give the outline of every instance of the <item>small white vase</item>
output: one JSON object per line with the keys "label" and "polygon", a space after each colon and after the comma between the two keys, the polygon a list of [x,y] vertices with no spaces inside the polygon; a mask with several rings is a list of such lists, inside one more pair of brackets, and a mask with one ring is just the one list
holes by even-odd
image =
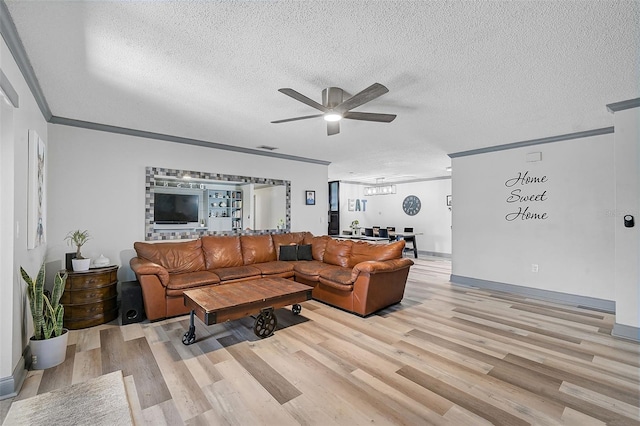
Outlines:
{"label": "small white vase", "polygon": [[87,258],[83,259],[72,259],[72,264],[74,273],[75,272],[79,272],[86,271],[89,269],[91,260],[90,258]]}
{"label": "small white vase", "polygon": [[110,262],[110,259],[101,254],[94,262],[94,266],[97,267],[104,267],[109,266]]}
{"label": "small white vase", "polygon": [[42,370],[56,366],[62,363],[66,358],[66,351],[69,333],[67,329],[63,329],[62,335],[44,340],[30,340],[30,344],[32,360],[31,368],[35,370]]}

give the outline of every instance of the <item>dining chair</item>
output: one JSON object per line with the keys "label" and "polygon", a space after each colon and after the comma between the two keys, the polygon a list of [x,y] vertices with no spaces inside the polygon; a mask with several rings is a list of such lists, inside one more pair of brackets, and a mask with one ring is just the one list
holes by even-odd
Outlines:
{"label": "dining chair", "polygon": [[389,239],[390,241],[394,241],[397,239],[395,233],[395,227],[387,227],[388,235],[389,235]]}
{"label": "dining chair", "polygon": [[373,228],[365,228],[365,236],[369,237],[373,237]]}
{"label": "dining chair", "polygon": [[373,226],[373,235],[374,237],[378,237],[379,235],[380,226]]}
{"label": "dining chair", "polygon": [[389,238],[388,231],[386,228],[380,228],[378,232],[378,236],[381,238]]}

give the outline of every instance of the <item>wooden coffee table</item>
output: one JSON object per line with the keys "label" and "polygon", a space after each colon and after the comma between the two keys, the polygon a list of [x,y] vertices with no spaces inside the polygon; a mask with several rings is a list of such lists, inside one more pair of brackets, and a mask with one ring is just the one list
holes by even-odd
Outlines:
{"label": "wooden coffee table", "polygon": [[263,339],[272,335],[277,325],[277,320],[274,309],[292,305],[292,312],[297,315],[302,311],[299,302],[311,299],[312,287],[291,280],[278,278],[265,278],[184,291],[184,305],[191,309],[189,330],[184,334],[182,341],[186,346],[195,342],[195,333],[194,316],[198,317],[206,326],[257,314],[254,326],[254,333]]}

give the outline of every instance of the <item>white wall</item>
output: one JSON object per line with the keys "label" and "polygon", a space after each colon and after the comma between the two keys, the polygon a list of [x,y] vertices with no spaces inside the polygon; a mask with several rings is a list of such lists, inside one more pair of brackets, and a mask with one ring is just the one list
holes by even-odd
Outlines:
{"label": "white wall", "polygon": [[[615,146],[616,204],[613,213],[615,224],[615,285],[616,307],[616,323],[640,329],[640,146],[640,108],[633,108],[614,113],[615,125]],[[633,215],[635,219],[635,225],[632,229],[624,226],[623,215]],[[635,338],[640,337],[636,331]]]}
{"label": "white wall", "polygon": [[[144,241],[145,191],[145,167],[151,166],[288,180],[291,180],[291,227],[293,231],[309,231],[315,234],[325,234],[327,219],[327,190],[328,170],[327,166],[233,152],[58,125],[49,125],[50,190],[49,195],[49,247],[48,260],[63,259],[66,252],[72,251],[63,240],[68,230],[87,229],[93,237],[83,248],[84,257],[96,257],[102,254],[121,266],[119,277],[120,281],[135,279],[127,263],[133,255],[133,242]],[[304,206],[304,192],[307,188],[317,190],[319,203],[315,206]]]}
{"label": "white wall", "polygon": [[[424,234],[416,237],[418,250],[443,255],[451,255],[451,212],[446,204],[446,196],[451,194],[451,179],[442,179],[408,183],[396,184],[396,194],[371,196],[364,196],[364,185],[340,182],[340,231],[349,229],[351,222],[357,219],[363,228],[377,226],[386,227],[393,226],[399,231],[406,227],[413,227],[415,232]],[[417,195],[421,201],[421,210],[414,216],[410,216],[404,213],[402,206],[404,198],[409,195]],[[348,199],[355,199],[366,200],[366,211],[348,211]]]}
{"label": "white wall", "polygon": [[[602,299],[609,301],[614,300],[614,238],[613,219],[610,212],[614,205],[614,190],[613,134],[608,134],[535,146],[453,158],[453,244],[452,275]],[[528,206],[531,212],[546,213],[548,218],[544,220],[505,220],[506,215]],[[504,182],[528,170],[530,178],[546,176],[546,182],[507,187]],[[508,203],[507,199],[514,189],[522,189],[522,195],[544,195],[544,200],[525,202]],[[526,154],[541,151],[542,161],[526,162]],[[532,264],[538,264],[539,272],[532,272]]]}
{"label": "white wall", "polygon": [[36,274],[44,258],[46,249],[44,245],[32,250],[27,250],[27,200],[28,164],[28,129],[36,130],[44,142],[48,140],[46,123],[5,42],[1,38],[0,47],[0,67],[18,94],[19,98],[19,107],[10,112],[3,106],[0,155],[0,218],[1,222],[0,231],[0,290],[0,343],[0,380],[10,376],[21,361],[22,353],[32,333],[31,317],[26,299],[25,286],[19,274],[19,267],[23,266],[32,276]]}

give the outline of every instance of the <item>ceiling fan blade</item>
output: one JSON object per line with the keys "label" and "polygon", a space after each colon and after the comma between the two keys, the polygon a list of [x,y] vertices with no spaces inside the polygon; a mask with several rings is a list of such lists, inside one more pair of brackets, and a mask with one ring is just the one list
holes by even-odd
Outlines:
{"label": "ceiling fan blade", "polygon": [[270,122],[272,123],[281,123],[295,121],[313,118],[320,117],[321,117],[325,114],[317,114],[315,115],[303,116],[286,119],[278,120]]}
{"label": "ceiling fan blade", "polygon": [[348,111],[372,100],[390,91],[383,85],[378,83],[374,83],[374,84],[365,89],[346,100],[339,105],[334,108],[334,110],[340,113],[343,113]]}
{"label": "ceiling fan blade", "polygon": [[327,132],[328,136],[334,135],[339,133],[340,132],[340,128],[339,121],[334,121],[336,122],[327,122]]}
{"label": "ceiling fan blade", "polygon": [[278,91],[297,100],[310,106],[323,112],[327,112],[329,110],[321,104],[316,102],[311,99],[292,89],[288,88],[282,88],[278,90]]}
{"label": "ceiling fan blade", "polygon": [[395,114],[368,113],[364,112],[347,112],[343,114],[343,118],[350,119],[368,121],[383,122],[388,123],[392,121],[396,118]]}

